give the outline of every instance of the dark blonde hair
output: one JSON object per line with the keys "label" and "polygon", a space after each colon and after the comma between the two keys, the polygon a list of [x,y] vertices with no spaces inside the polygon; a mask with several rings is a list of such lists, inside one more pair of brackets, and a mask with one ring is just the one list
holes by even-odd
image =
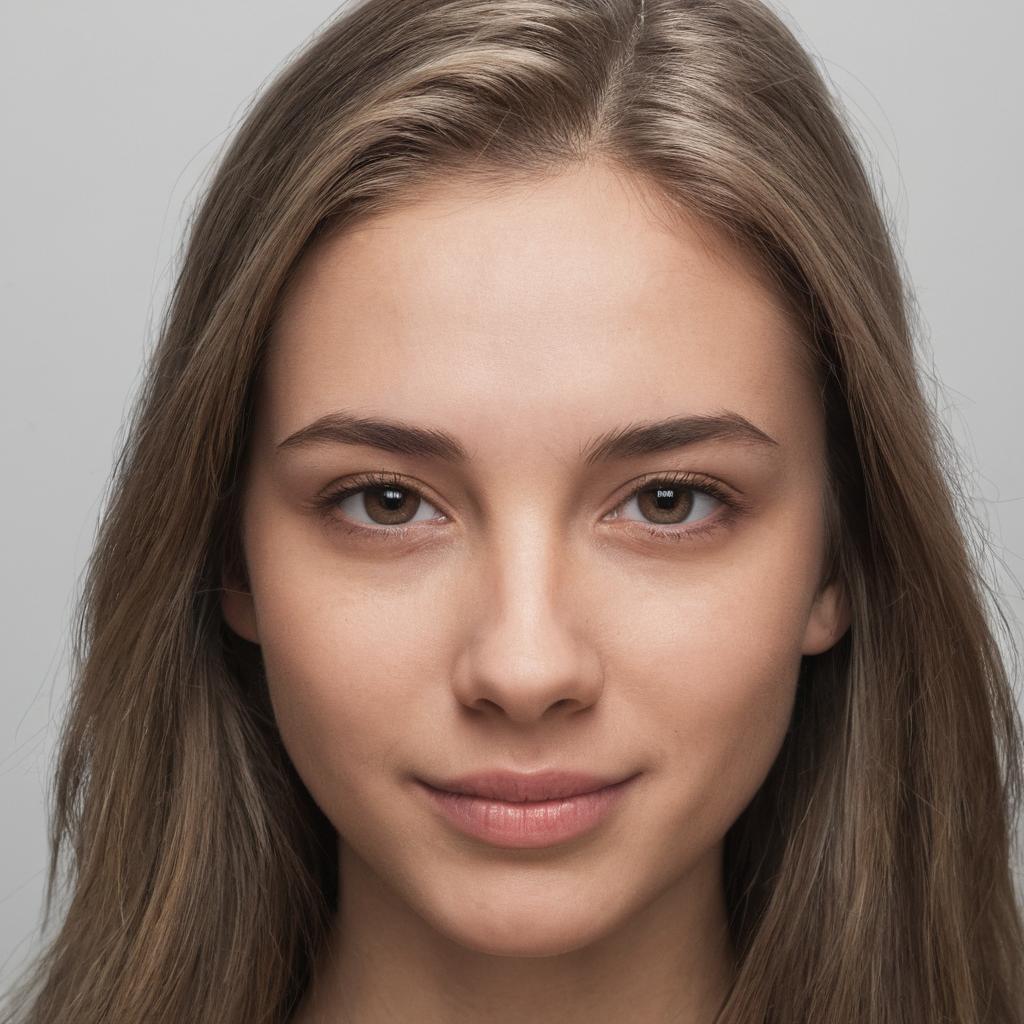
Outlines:
{"label": "dark blonde hair", "polygon": [[717,1024],[1024,1023],[1024,929],[1010,866],[1022,781],[1021,724],[995,627],[980,541],[962,530],[971,517],[952,444],[922,391],[914,350],[913,307],[886,221],[842,115],[810,57],[773,11],[755,0],[369,0],[343,10],[265,89],[234,136],[192,221],[179,274],[116,469],[76,619],[73,685],[54,781],[46,921],[63,863],[67,898],[60,926],[0,1019],[9,1023],[279,1024],[301,999],[337,906],[335,833],[294,772],[275,727],[258,648],[229,632],[219,610],[223,569],[245,570],[238,529],[240,492],[262,357],[288,277],[314,241],[407,201],[441,177],[504,183],[602,159],[652,184],[672,207],[693,213],[751,252],[793,312],[819,385],[828,434],[829,574],[847,586],[853,623],[834,648],[803,660],[790,731],[762,787],[725,837],[727,906],[739,970]]}

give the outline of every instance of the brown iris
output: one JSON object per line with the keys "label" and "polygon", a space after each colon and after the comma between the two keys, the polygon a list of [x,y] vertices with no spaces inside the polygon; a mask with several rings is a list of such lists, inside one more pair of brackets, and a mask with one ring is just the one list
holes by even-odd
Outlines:
{"label": "brown iris", "polygon": [[678,523],[688,515],[693,505],[693,499],[689,489],[669,485],[645,488],[635,493],[642,513],[654,523]]}
{"label": "brown iris", "polygon": [[[390,485],[379,485],[364,489],[363,503],[368,515],[376,522],[388,525],[400,525],[413,517],[419,506],[420,498],[414,491]],[[383,518],[378,519],[373,506],[380,506]]]}

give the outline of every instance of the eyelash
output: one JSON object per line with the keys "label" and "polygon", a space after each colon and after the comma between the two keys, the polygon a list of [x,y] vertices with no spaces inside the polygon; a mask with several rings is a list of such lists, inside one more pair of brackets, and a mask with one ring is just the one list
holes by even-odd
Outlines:
{"label": "eyelash", "polygon": [[[634,527],[660,541],[678,542],[703,537],[731,523],[747,510],[747,504],[728,493],[713,481],[686,473],[671,472],[648,478],[626,495],[615,508],[616,512],[639,493],[664,484],[706,494],[725,506],[726,511],[710,521],[684,529],[664,529],[630,520]],[[314,506],[332,525],[340,525],[346,532],[375,540],[393,542],[403,540],[414,528],[407,526],[373,528],[351,523],[334,515],[337,505],[351,495],[373,488],[394,487],[425,498],[421,491],[392,474],[371,472],[352,477],[339,487],[329,491],[315,500]]]}

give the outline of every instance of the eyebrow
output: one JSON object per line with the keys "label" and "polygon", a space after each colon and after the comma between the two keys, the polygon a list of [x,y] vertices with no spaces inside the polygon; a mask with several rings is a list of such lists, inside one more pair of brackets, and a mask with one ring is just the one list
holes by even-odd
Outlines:
{"label": "eyebrow", "polygon": [[[779,442],[738,413],[729,410],[718,413],[673,416],[665,419],[635,423],[610,430],[593,438],[579,449],[579,457],[586,466],[663,452],[711,441],[728,441],[765,450],[779,446]],[[340,445],[360,445],[414,458],[435,459],[462,466],[471,460],[468,451],[456,437],[440,429],[423,427],[396,420],[359,416],[345,412],[334,412],[323,416],[287,437],[276,446],[279,451]]]}

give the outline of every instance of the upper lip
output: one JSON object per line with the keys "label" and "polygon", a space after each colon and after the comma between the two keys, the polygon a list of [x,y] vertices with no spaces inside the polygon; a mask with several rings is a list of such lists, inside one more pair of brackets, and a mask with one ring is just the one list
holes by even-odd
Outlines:
{"label": "upper lip", "polygon": [[458,793],[514,802],[547,800],[570,797],[592,792],[626,780],[629,776],[606,777],[582,772],[559,770],[547,770],[530,773],[523,773],[500,770],[491,770],[426,784],[433,788]]}

